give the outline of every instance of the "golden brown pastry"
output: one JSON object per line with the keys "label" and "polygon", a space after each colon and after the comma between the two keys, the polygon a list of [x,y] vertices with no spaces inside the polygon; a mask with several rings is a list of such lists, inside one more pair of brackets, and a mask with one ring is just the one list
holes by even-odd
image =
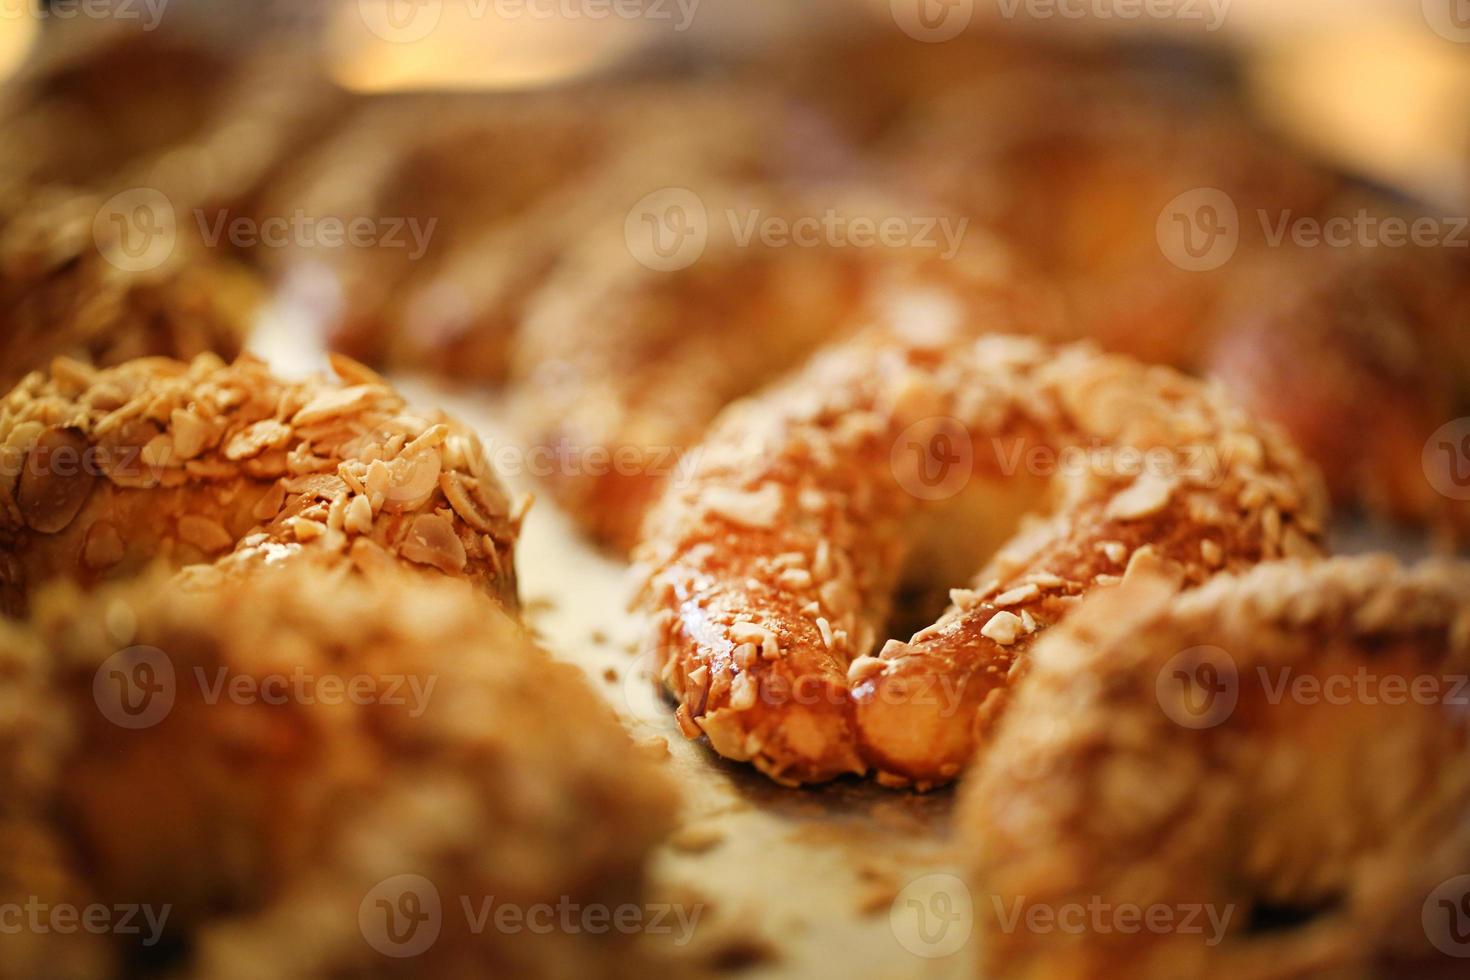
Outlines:
{"label": "golden brown pastry", "polygon": [[940,96],[890,138],[897,167],[924,189],[999,234],[1029,268],[1065,297],[1074,337],[1093,339],[1108,349],[1202,374],[1220,373],[1248,406],[1282,425],[1324,470],[1336,500],[1368,505],[1378,515],[1464,530],[1465,508],[1432,491],[1419,462],[1423,443],[1438,426],[1470,410],[1470,361],[1464,356],[1470,274],[1454,248],[1399,248],[1380,240],[1379,226],[1349,233],[1348,243],[1299,244],[1294,228],[1393,217],[1408,225],[1424,216],[1411,207],[1376,198],[1284,146],[1250,122],[1221,86],[1184,74],[1081,66],[1055,59],[977,75]]}
{"label": "golden brown pastry", "polygon": [[535,649],[505,611],[462,580],[431,580],[395,566],[374,580],[291,560],[257,569],[223,589],[196,578],[155,573],[84,596],[70,583],[40,591],[27,626],[0,623],[0,703],[13,706],[0,721],[0,816],[8,842],[0,862],[0,902],[137,907],[132,932],[6,935],[0,977],[114,977],[164,973],[204,977],[439,976],[632,977],[643,968],[633,939],[618,930],[507,931],[473,917],[502,907],[638,905],[647,853],[670,826],[672,794],[578,672]]}
{"label": "golden brown pastry", "polygon": [[0,174],[32,183],[55,182],[96,190],[104,196],[145,187],[168,198],[179,212],[181,229],[197,230],[201,221],[210,226],[221,211],[239,217],[286,161],[320,135],[345,99],[325,78],[313,48],[313,14],[260,9],[234,13],[217,4],[208,11],[136,9],[137,17],[54,16],[35,54],[9,86],[0,105],[0,117],[9,137],[0,148]]}
{"label": "golden brown pastry", "polygon": [[[637,553],[644,582],[638,604],[651,618],[649,640],[687,736],[707,735],[717,753],[753,764],[780,782],[810,782],[873,769],[886,783],[931,786],[953,780],[969,760],[1033,642],[1089,590],[1156,565],[1191,583],[1279,556],[1317,554],[1325,507],[1315,473],[1274,429],[1251,420],[1217,389],[1163,368],[1151,368],[1081,346],[1056,347],[1014,337],[907,340],[881,332],[830,349],[774,390],[727,408],[697,452],[693,474],[670,488],[651,514]],[[934,625],[877,648],[899,583],[942,589],[972,573],[974,563],[1003,543],[998,554]]]}
{"label": "golden brown pastry", "polygon": [[223,255],[204,251],[176,239],[171,254],[144,255],[139,267],[112,262],[103,251],[115,245],[114,228],[98,219],[107,206],[101,196],[66,187],[0,180],[0,390],[7,391],[29,371],[45,367],[55,357],[64,355],[108,366],[141,356],[169,356],[187,359],[208,351],[232,359],[243,347],[263,295],[260,286],[245,269]]}
{"label": "golden brown pastry", "polygon": [[18,613],[34,586],[58,576],[89,584],[135,571],[157,557],[177,565],[221,559],[212,574],[251,575],[257,566],[299,560],[326,567],[347,563],[370,573],[400,558],[428,573],[466,579],[512,608],[515,602],[513,551],[519,520],[473,432],[439,412],[412,410],[377,374],[341,356],[332,362],[340,380],[282,381],[248,355],[227,366],[211,354],[186,363],[154,357],[103,370],[59,358],[47,374],[33,373],[0,404],[0,546],[0,606]]}
{"label": "golden brown pastry", "polygon": [[1029,675],[964,791],[959,823],[971,869],[982,977],[1333,977],[1454,976],[1463,971],[1465,871],[1470,867],[1470,735],[1462,695],[1470,658],[1470,567],[1446,563],[1404,569],[1383,556],[1310,563],[1274,562],[1179,595],[1171,582],[1148,578],[1097,594],[1035,648]]}
{"label": "golden brown pastry", "polygon": [[[1211,345],[1201,361],[1208,372],[1222,379],[1249,410],[1283,424],[1306,454],[1321,466],[1336,499],[1360,502],[1371,514],[1407,522],[1427,523],[1463,541],[1470,532],[1470,504],[1441,490],[1454,487],[1447,457],[1424,453],[1433,432],[1470,412],[1470,263],[1450,249],[1359,245],[1276,250],[1239,273],[1237,288],[1223,301],[1211,325]],[[1343,201],[1330,210],[1352,216],[1359,209]],[[1361,213],[1385,217],[1385,213],[1364,208]],[[1469,457],[1456,448],[1457,460]]]}
{"label": "golden brown pastry", "polygon": [[[947,262],[988,263],[987,295],[999,306],[1009,295],[994,270],[1006,257],[987,243],[965,240],[965,225],[931,229],[932,244],[853,244],[848,237],[907,213],[897,200],[855,187],[788,188],[704,184],[670,194],[647,211],[658,227],[628,226],[623,214],[596,227],[571,249],[531,302],[514,348],[516,373],[515,408],[531,448],[528,462],[556,498],[595,539],[624,554],[632,548],[645,512],[667,482],[687,476],[687,452],[698,444],[708,423],[730,402],[772,383],[824,345],[837,341],[879,315],[902,317],[900,290],[916,305],[930,301],[924,276]],[[943,312],[925,308],[918,315],[941,320]],[[656,236],[661,236],[667,253],[653,252]]]}
{"label": "golden brown pastry", "polygon": [[708,179],[708,174],[751,176],[794,167],[793,133],[799,125],[779,99],[717,86],[648,83],[550,93],[388,97],[365,108],[342,133],[309,158],[280,192],[274,210],[367,221],[385,234],[360,248],[290,249],[265,257],[280,274],[326,282],[333,299],[324,313],[333,347],[370,362],[422,369],[469,380],[505,380],[510,340],[529,297],[567,249],[599,221],[623,217],[643,193]]}

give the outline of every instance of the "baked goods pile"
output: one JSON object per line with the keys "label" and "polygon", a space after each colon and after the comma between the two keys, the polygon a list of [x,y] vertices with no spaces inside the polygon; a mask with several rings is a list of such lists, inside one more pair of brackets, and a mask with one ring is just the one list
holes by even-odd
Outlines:
{"label": "baked goods pile", "polygon": [[[145,938],[23,930],[8,948],[0,975],[100,977],[171,968],[203,976],[236,976],[246,969],[299,977],[428,968],[454,975],[490,968],[518,976],[615,975],[637,958],[612,940],[552,941],[471,928],[455,903],[498,894],[526,904],[637,900],[647,852],[669,827],[671,792],[574,667],[553,663],[518,622],[513,557],[520,514],[486,463],[478,436],[439,411],[413,411],[379,376],[342,357],[333,361],[339,378],[284,382],[247,354],[229,365],[204,354],[190,364],[154,357],[102,370],[64,359],[29,377],[0,406],[4,464],[0,500],[4,609],[23,617],[0,625],[0,818],[8,843],[0,863],[0,901],[20,906],[139,907],[162,912],[158,930]],[[413,921],[392,919],[395,908],[422,912],[433,896],[433,934],[415,948]]]}
{"label": "baked goods pile", "polygon": [[[435,408],[411,406],[378,370],[493,391],[539,481],[593,543],[631,561],[638,617],[674,729],[787,789],[844,778],[917,794],[960,782],[955,836],[977,896],[984,976],[1363,976],[1436,969],[1465,949],[1452,885],[1470,870],[1470,567],[1330,556],[1331,502],[1463,541],[1470,505],[1445,489],[1425,440],[1470,405],[1470,273],[1445,250],[1283,249],[1242,220],[1232,257],[1205,269],[1173,255],[1161,229],[1175,201],[1203,188],[1247,214],[1417,213],[1268,138],[1215,82],[1172,86],[1122,57],[963,40],[928,64],[895,40],[747,58],[714,80],[637,79],[553,92],[345,97],[311,70],[290,89],[310,94],[281,117],[269,42],[218,64],[198,50],[112,47],[28,78],[11,112],[35,147],[0,154],[0,659],[0,904],[169,908],[153,944],[32,929],[7,936],[0,976],[635,975],[672,968],[621,933],[483,929],[459,913],[467,896],[636,907],[679,805],[674,789],[576,670],[541,649],[517,595],[516,546],[525,511],[473,428]],[[238,249],[180,234],[165,263],[132,270],[108,257],[128,228],[97,221],[117,189],[149,183],[186,216],[311,215],[423,233],[411,243]],[[132,63],[191,75],[202,57],[222,79],[193,108],[112,141],[66,120],[108,115],[94,87]],[[288,379],[245,349],[263,296],[313,297],[334,375]],[[1013,917],[1098,906],[1220,911],[1214,943],[1181,930],[1019,929]],[[901,220],[896,240],[863,247],[846,235]],[[224,165],[244,124],[260,129],[257,152]],[[421,949],[399,926],[428,917],[435,933]],[[183,174],[179,154],[218,162]]]}

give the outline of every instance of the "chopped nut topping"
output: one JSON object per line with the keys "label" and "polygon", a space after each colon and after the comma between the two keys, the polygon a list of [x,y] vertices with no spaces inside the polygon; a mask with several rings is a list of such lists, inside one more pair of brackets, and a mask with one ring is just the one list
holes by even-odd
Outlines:
{"label": "chopped nut topping", "polygon": [[1002,607],[1023,603],[1039,595],[1040,591],[1037,585],[1033,583],[1028,583],[998,595],[993,601],[994,605]]}
{"label": "chopped nut topping", "polygon": [[704,493],[703,499],[706,511],[711,515],[741,526],[753,528],[768,528],[774,526],[782,508],[783,499],[780,487],[773,483],[766,483],[758,491],[742,492],[723,487],[709,487]]}
{"label": "chopped nut topping", "polygon": [[1109,501],[1106,514],[1111,518],[1126,521],[1137,520],[1157,514],[1167,506],[1177,485],[1174,479],[1160,476],[1151,472],[1145,472],[1138,477],[1133,484]]}
{"label": "chopped nut topping", "polygon": [[1025,628],[1022,619],[1014,614],[1006,611],[996,613],[980,630],[981,634],[999,645],[1006,646],[1014,644]]}

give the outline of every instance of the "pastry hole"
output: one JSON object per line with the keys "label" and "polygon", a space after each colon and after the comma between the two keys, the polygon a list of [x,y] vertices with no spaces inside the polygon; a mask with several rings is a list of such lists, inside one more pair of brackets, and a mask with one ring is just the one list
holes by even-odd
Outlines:
{"label": "pastry hole", "polygon": [[1258,902],[1252,908],[1246,928],[1247,935],[1260,935],[1287,932],[1305,927],[1338,911],[1342,905],[1340,897],[1335,896],[1324,901],[1313,903]]}

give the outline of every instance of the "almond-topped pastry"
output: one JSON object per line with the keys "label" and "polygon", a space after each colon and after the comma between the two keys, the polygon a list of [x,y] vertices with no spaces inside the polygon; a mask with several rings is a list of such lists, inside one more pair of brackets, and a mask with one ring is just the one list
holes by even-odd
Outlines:
{"label": "almond-topped pastry", "polygon": [[346,563],[367,572],[398,559],[423,570],[467,579],[508,606],[515,606],[514,546],[520,514],[507,497],[472,431],[436,410],[413,410],[379,375],[343,357],[333,359],[340,380],[283,381],[248,355],[230,364],[203,354],[189,363],[151,357],[100,371],[68,358],[55,361],[48,373],[32,373],[0,405],[0,608],[19,613],[31,588],[49,579],[63,576],[87,584],[132,572],[157,557],[175,565],[218,561],[215,573],[248,573],[255,563],[274,564],[295,556],[317,563]]}
{"label": "almond-topped pastry", "polygon": [[[1128,977],[1460,977],[1468,948],[1463,923],[1470,883],[1470,689],[1470,564],[1436,563],[1406,569],[1383,555],[1314,562],[1274,562],[1179,595],[1174,583],[1149,577],[1090,599],[1034,650],[1030,673],[964,788],[959,823],[975,890],[983,978]],[[1072,925],[1041,932],[1024,925],[1041,921]]]}
{"label": "almond-topped pastry", "polygon": [[629,977],[644,975],[638,941],[621,930],[561,926],[507,931],[480,920],[505,905],[620,909],[642,903],[645,863],[677,812],[672,789],[577,670],[536,649],[510,614],[465,580],[427,578],[397,562],[378,577],[334,574],[309,564],[287,560],[220,587],[162,570],[85,594],[70,582],[38,590],[26,624],[0,621],[0,878],[0,901],[17,907],[132,908],[131,930],[18,929],[4,936],[0,976],[109,978],[162,974],[204,977],[448,976]]}
{"label": "almond-topped pastry", "polygon": [[[1156,567],[1192,584],[1275,557],[1317,554],[1326,505],[1318,476],[1282,437],[1239,411],[1219,389],[1176,373],[1092,350],[1001,336],[943,342],[906,341],[885,330],[828,350],[778,388],[728,408],[699,449],[693,475],[671,488],[652,513],[636,555],[644,575],[639,606],[651,615],[651,642],[686,733],[785,782],[810,782],[874,769],[885,782],[933,786],[957,777],[1002,704],[1034,640],[1091,590]],[[898,585],[957,585],[1003,541],[1003,547],[934,625],[878,648]]]}

